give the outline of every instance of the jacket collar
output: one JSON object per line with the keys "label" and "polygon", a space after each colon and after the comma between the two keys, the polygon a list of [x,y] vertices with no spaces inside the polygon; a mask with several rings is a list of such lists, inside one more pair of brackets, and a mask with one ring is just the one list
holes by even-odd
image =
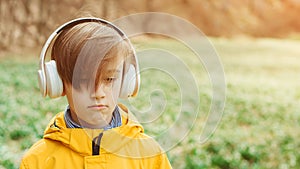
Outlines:
{"label": "jacket collar", "polygon": [[92,142],[93,138],[97,137],[99,134],[103,132],[103,135],[100,147],[108,152],[114,152],[119,151],[122,147],[141,133],[145,132],[144,131],[143,127],[138,123],[136,119],[127,109],[124,105],[119,104],[120,109],[120,113],[122,117],[122,126],[118,127],[105,131],[102,129],[85,129],[71,128],[67,128],[64,118],[64,112],[58,113],[51,121],[46,129],[44,133],[44,139],[54,140],[60,142],[67,147],[78,153],[86,156],[88,155],[92,155]]}

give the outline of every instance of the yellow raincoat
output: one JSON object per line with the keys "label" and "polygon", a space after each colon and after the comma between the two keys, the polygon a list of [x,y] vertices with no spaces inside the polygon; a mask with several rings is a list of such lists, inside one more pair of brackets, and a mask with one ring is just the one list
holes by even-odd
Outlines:
{"label": "yellow raincoat", "polygon": [[[122,125],[119,127],[111,129],[106,131],[93,129],[75,129],[67,128],[64,119],[64,113],[62,112],[56,115],[50,123],[44,133],[44,138],[33,145],[23,158],[20,167],[22,169],[116,169],[120,168],[125,169],[133,169],[137,168],[144,169],[167,169],[172,168],[168,160],[166,155],[156,141],[144,134],[143,127],[137,122],[132,114],[128,112],[127,108],[123,105],[119,105],[122,118]],[[97,144],[93,143],[93,140],[97,140]]]}

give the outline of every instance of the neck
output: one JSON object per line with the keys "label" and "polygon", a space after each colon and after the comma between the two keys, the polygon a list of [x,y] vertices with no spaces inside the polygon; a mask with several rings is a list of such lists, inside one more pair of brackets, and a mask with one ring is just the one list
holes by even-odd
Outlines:
{"label": "neck", "polygon": [[71,120],[83,128],[100,129],[104,128],[104,127],[108,126],[112,119],[112,114],[107,115],[105,116],[102,114],[101,114],[103,118],[104,119],[102,123],[99,123],[95,125],[90,124],[87,122],[79,118],[76,114],[75,112],[70,109],[70,112]]}

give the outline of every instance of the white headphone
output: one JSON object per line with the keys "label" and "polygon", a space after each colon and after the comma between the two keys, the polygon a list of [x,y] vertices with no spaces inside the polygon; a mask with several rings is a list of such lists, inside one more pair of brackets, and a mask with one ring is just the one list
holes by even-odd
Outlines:
{"label": "white headphone", "polygon": [[62,96],[63,91],[63,83],[57,71],[56,64],[55,60],[51,60],[45,63],[45,59],[47,51],[50,45],[55,38],[61,31],[67,27],[74,26],[81,23],[88,22],[99,22],[110,26],[120,34],[122,38],[126,39],[129,43],[133,50],[133,59],[129,59],[134,62],[129,64],[123,64],[125,65],[129,65],[129,67],[122,70],[127,70],[127,72],[123,72],[122,84],[119,96],[121,98],[126,98],[136,96],[138,92],[140,83],[140,78],[138,65],[138,61],[135,53],[130,41],[123,31],[118,28],[118,27],[107,21],[99,18],[77,18],[79,19],[72,20],[62,25],[55,30],[49,37],[45,43],[42,49],[40,56],[39,68],[38,73],[38,78],[41,95],[45,97],[47,94],[50,98],[54,98]]}

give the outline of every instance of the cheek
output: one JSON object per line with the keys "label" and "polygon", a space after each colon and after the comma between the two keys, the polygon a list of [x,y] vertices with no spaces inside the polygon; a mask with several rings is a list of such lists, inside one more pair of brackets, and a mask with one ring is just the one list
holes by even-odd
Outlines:
{"label": "cheek", "polygon": [[87,101],[88,97],[87,99],[88,95],[87,94],[88,93],[87,91],[82,93],[75,92],[74,91],[71,99],[73,99],[73,102],[76,104],[74,105],[79,105],[83,104]]}
{"label": "cheek", "polygon": [[118,79],[118,80],[114,82],[112,89],[112,94],[115,99],[116,99],[120,96],[119,95],[121,88],[121,78]]}

